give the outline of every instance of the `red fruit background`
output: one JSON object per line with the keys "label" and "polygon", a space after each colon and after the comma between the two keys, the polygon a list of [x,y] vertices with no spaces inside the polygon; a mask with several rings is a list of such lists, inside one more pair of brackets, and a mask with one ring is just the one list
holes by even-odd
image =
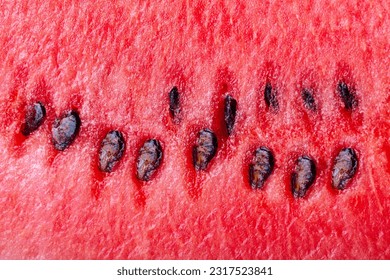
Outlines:
{"label": "red fruit background", "polygon": [[[236,1],[21,1],[2,1],[0,12],[0,257],[4,259],[347,259],[388,259],[390,255],[390,164],[389,125],[390,80],[389,76],[390,30],[388,1]],[[135,177],[135,160],[141,143],[149,137],[160,139],[164,150],[163,163],[150,183],[140,184]],[[51,126],[54,118],[70,108],[78,109],[82,123],[80,132],[74,143],[64,152],[55,151],[51,142]],[[126,141],[126,152],[115,171],[106,175],[97,170],[97,155],[101,139],[111,129],[122,130]],[[355,148],[359,158],[358,172],[344,192],[333,191],[330,184],[333,159],[341,148],[348,146]],[[205,126],[215,130],[219,140],[219,150],[206,172],[196,173],[191,162],[191,150],[197,131]],[[289,187],[290,176],[296,157],[306,153],[315,159],[318,171],[315,182],[304,199],[293,199]],[[267,145],[275,155],[275,169],[262,190],[254,191],[249,188],[247,168],[254,148]],[[27,105],[38,100],[46,105],[47,118],[42,127],[27,138],[21,137],[20,130]],[[238,100],[238,114],[233,134],[228,138],[222,123],[223,96],[228,92]],[[182,94],[182,120],[175,125],[169,117],[167,94],[175,84]],[[339,79],[355,89],[359,104],[351,113],[345,110],[336,90]],[[263,98],[264,85],[268,80],[276,90],[280,109],[276,112],[268,111]],[[303,87],[314,88],[318,112],[309,112],[304,108],[300,92]]]}

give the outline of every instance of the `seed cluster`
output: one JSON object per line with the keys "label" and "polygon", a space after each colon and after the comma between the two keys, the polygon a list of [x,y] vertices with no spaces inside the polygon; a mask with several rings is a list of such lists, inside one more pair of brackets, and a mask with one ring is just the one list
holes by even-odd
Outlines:
{"label": "seed cluster", "polygon": [[[102,139],[98,153],[98,167],[101,172],[109,173],[113,171],[123,157],[125,150],[125,140],[121,131],[112,130]],[[57,117],[52,125],[52,142],[56,150],[62,151],[68,148],[75,140],[79,132],[81,124],[79,113],[75,110],[68,110],[61,117]],[[136,176],[141,181],[147,181],[151,180],[159,167],[163,157],[163,149],[159,140],[155,139],[147,139],[139,150],[136,162]],[[204,128],[198,132],[192,148],[192,160],[194,168],[197,172],[205,171],[216,154],[218,147],[217,135],[210,128]],[[302,199],[313,184],[317,173],[314,159],[307,155],[301,155],[296,161],[290,177],[290,188],[293,196]],[[262,189],[274,169],[275,162],[273,152],[267,147],[263,146],[256,149],[251,162],[248,167],[249,182],[251,189]],[[338,190],[343,190],[356,173],[358,162],[357,155],[353,148],[347,147],[340,150],[334,160],[332,170],[332,187]],[[21,126],[21,133],[26,137],[38,129],[44,122],[46,115],[46,110],[43,102],[36,102],[29,106],[26,111],[25,120]],[[237,111],[237,100],[230,94],[226,94],[224,101],[224,120],[228,136],[233,133]],[[174,123],[179,125],[181,111],[180,92],[175,85],[168,93],[169,113]],[[346,110],[353,110],[357,105],[356,93],[345,82],[340,81],[337,86],[337,90]],[[277,112],[279,108],[276,89],[272,87],[271,83],[267,82],[264,89],[264,99],[267,107]],[[305,88],[301,92],[302,100],[307,110],[316,111],[316,103],[313,90]]]}

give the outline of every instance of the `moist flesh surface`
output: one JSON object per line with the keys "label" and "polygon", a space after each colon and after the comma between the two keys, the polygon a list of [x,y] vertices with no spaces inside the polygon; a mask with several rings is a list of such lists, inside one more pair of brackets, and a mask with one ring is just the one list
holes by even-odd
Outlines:
{"label": "moist flesh surface", "polygon": [[[302,259],[386,259],[390,258],[390,172],[389,119],[390,87],[389,68],[390,30],[388,1],[329,2],[298,1],[287,5],[282,3],[203,1],[172,1],[168,3],[133,1],[113,4],[108,1],[83,1],[79,3],[48,1],[8,1],[1,6],[0,59],[0,258],[59,259]],[[54,119],[69,110],[77,110],[81,120],[80,130],[71,145],[63,151],[57,151],[50,140]],[[344,146],[354,148],[359,160],[358,170],[344,191],[334,190],[331,185],[333,160]],[[148,139],[159,139],[164,153],[162,162],[150,181],[142,182],[136,178],[136,162],[139,148]],[[122,131],[126,144],[126,152],[110,174],[98,169],[98,155],[101,141],[110,130]],[[308,154],[316,161],[316,178],[305,198],[297,199],[291,194],[290,179],[297,157]],[[262,190],[251,190],[247,171],[255,149],[266,145],[274,153],[275,165]],[[192,163],[192,148],[198,132],[205,128],[213,129],[218,139],[218,151],[206,170],[196,171]],[[42,125],[27,137],[20,134],[27,106],[40,101],[46,108],[46,117]],[[232,133],[228,136],[224,119],[224,98],[228,93],[237,100],[237,112]],[[180,123],[170,117],[168,93],[175,85],[180,93]],[[268,83],[277,99],[277,111],[266,105],[264,94]],[[308,88],[315,101],[315,110],[307,110],[301,92]],[[353,106],[347,109],[339,90],[341,83],[345,97],[345,84],[353,95]]]}

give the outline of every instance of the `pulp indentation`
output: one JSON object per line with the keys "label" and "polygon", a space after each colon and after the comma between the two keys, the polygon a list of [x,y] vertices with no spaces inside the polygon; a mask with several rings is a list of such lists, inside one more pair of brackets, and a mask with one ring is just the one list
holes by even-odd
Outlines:
{"label": "pulp indentation", "polygon": [[302,98],[304,103],[305,108],[306,108],[311,111],[315,112],[317,109],[316,100],[315,102],[314,94],[314,90],[310,88],[304,88],[301,93]]}

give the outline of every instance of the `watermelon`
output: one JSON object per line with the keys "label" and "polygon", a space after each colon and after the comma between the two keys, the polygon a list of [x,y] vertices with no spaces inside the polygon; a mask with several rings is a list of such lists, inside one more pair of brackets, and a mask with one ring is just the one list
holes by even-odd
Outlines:
{"label": "watermelon", "polygon": [[390,39],[389,5],[387,1],[293,1],[287,4],[280,1],[202,1],[49,1],[7,1],[2,4],[0,83],[0,258],[8,259],[390,259],[390,181],[389,108],[390,96],[389,61]]}

